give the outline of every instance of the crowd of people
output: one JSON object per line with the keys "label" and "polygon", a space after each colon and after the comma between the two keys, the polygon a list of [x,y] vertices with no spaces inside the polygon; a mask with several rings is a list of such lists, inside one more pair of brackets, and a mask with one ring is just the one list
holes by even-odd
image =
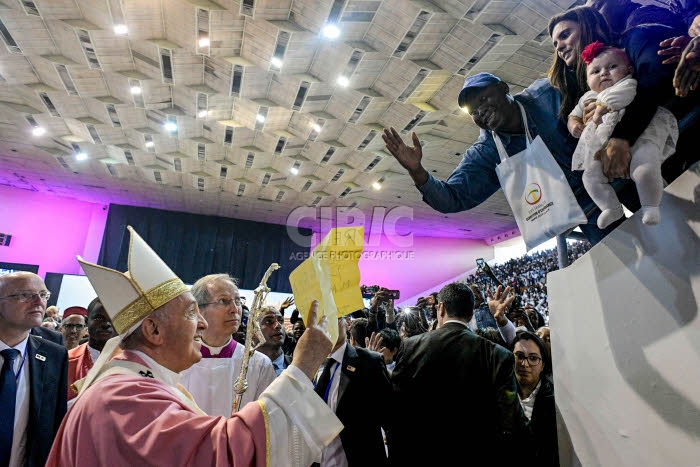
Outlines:
{"label": "crowd of people", "polygon": [[[407,308],[396,310],[387,290],[380,287],[366,309],[328,321],[317,301],[293,315],[291,331],[285,328],[284,311],[295,304],[292,296],[279,307],[246,310],[235,280],[227,274],[210,274],[187,287],[130,227],[129,270],[127,274],[79,260],[98,297],[86,308],[74,307],[61,316],[46,307],[50,294],[39,275],[22,271],[0,277],[0,466],[163,465],[383,466],[464,465],[466,443],[492,456],[493,465],[559,465],[559,461],[545,277],[557,264],[553,250],[490,266],[464,281],[451,283]],[[544,141],[564,173],[589,222],[580,228],[589,242],[570,246],[570,260],[574,260],[619,224],[619,201],[633,211],[643,209],[644,224],[657,224],[659,172],[668,183],[698,159],[686,132],[675,136],[674,129],[697,103],[696,88],[700,79],[700,7],[695,0],[674,1],[671,6],[642,6],[627,0],[593,0],[552,17],[548,28],[556,54],[549,76],[512,97],[507,84],[492,74],[469,76],[457,100],[483,131],[448,181],[438,181],[423,167],[421,144],[414,132],[410,148],[393,128],[384,131],[385,146],[409,173],[428,204],[441,212],[465,211],[483,202],[500,187],[494,169],[499,162],[495,137],[511,156],[525,149],[527,128]],[[572,157],[585,133],[582,166],[572,166]],[[426,427],[440,427],[433,446],[423,435]],[[431,396],[450,402],[448,410],[430,406]],[[606,90],[619,85],[628,89],[611,100]],[[249,337],[260,346],[253,352],[244,349]],[[607,192],[610,204],[591,191]],[[676,154],[671,156],[663,149],[671,143]],[[528,449],[502,449],[518,444]]]}

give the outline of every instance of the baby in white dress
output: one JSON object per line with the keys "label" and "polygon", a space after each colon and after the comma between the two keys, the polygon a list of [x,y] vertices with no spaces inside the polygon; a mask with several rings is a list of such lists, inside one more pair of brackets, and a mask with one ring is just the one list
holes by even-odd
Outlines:
{"label": "baby in white dress", "polygon": [[[580,138],[572,160],[572,170],[583,170],[583,183],[591,198],[602,211],[597,222],[599,228],[606,228],[624,215],[623,208],[603,171],[602,162],[594,159],[596,152],[605,147],[616,125],[624,115],[625,109],[633,100],[636,94],[637,81],[632,78],[633,67],[626,53],[621,49],[606,46],[599,42],[594,42],[584,49],[582,57],[587,66],[587,83],[591,90],[584,94],[568,118],[568,129],[574,137]],[[649,125],[631,148],[630,176],[635,181],[642,206],[642,222],[648,225],[654,225],[660,222],[659,206],[663,192],[663,179],[661,175],[661,162],[674,153],[678,134],[677,120],[667,109],[660,107]],[[593,117],[584,126],[583,117],[585,102],[592,99],[596,100],[596,109]]]}

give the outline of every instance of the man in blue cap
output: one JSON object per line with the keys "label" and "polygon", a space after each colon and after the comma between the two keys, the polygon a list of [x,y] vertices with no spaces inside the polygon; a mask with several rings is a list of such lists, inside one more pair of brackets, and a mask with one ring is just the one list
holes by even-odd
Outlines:
{"label": "man in blue cap", "polygon": [[[596,243],[621,223],[617,222],[604,230],[598,229],[596,221],[600,212],[583,187],[581,172],[572,172],[571,160],[577,141],[568,133],[565,122],[557,118],[561,98],[559,92],[549,84],[547,79],[536,80],[531,86],[514,96],[510,95],[509,85],[494,75],[487,72],[467,77],[458,98],[459,106],[470,114],[475,124],[481,128],[479,139],[467,149],[461,162],[446,181],[438,181],[423,166],[421,144],[416,133],[412,133],[413,147],[407,146],[394,128],[384,129],[383,138],[387,149],[407,171],[422,194],[425,202],[438,211],[445,213],[460,212],[474,208],[486,200],[501,187],[494,168],[501,162],[491,131],[498,132],[508,154],[512,156],[524,150],[527,144],[521,115],[517,102],[522,105],[527,116],[529,130],[533,138],[539,135],[563,171],[580,205],[588,219],[588,223],[579,227],[592,245]],[[617,180],[612,183],[624,205],[634,212],[640,208],[634,185],[628,180]]]}

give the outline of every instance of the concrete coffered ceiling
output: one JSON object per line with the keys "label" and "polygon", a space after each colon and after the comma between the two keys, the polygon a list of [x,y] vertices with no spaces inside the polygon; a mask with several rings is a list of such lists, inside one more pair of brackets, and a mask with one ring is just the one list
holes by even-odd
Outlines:
{"label": "concrete coffered ceiling", "polygon": [[[465,76],[486,70],[502,77],[516,93],[547,72],[553,53],[546,30],[547,19],[577,2],[567,0],[217,0],[0,0],[0,184],[100,203],[118,203],[284,224],[290,212],[299,206],[322,207],[352,206],[362,210],[369,219],[375,206],[413,208],[414,219],[407,226],[419,235],[486,238],[516,227],[512,214],[500,192],[472,211],[444,216],[426,205],[401,166],[384,150],[381,129],[393,125],[409,143],[411,130],[417,132],[424,146],[424,166],[438,178],[445,179],[459,162],[466,147],[478,137],[478,130],[456,104]],[[338,24],[341,36],[329,40],[321,32],[328,23]],[[338,77],[346,77],[348,86],[339,85]],[[317,227],[309,218],[304,226]]]}

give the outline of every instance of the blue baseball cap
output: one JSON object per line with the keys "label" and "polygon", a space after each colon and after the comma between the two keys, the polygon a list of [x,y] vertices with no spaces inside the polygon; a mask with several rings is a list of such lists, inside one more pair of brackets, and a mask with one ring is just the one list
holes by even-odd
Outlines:
{"label": "blue baseball cap", "polygon": [[458,98],[458,103],[460,107],[464,107],[466,104],[467,95],[472,91],[486,87],[494,83],[498,83],[502,81],[501,79],[494,75],[486,72],[482,72],[468,77],[466,78],[462,89]]}

